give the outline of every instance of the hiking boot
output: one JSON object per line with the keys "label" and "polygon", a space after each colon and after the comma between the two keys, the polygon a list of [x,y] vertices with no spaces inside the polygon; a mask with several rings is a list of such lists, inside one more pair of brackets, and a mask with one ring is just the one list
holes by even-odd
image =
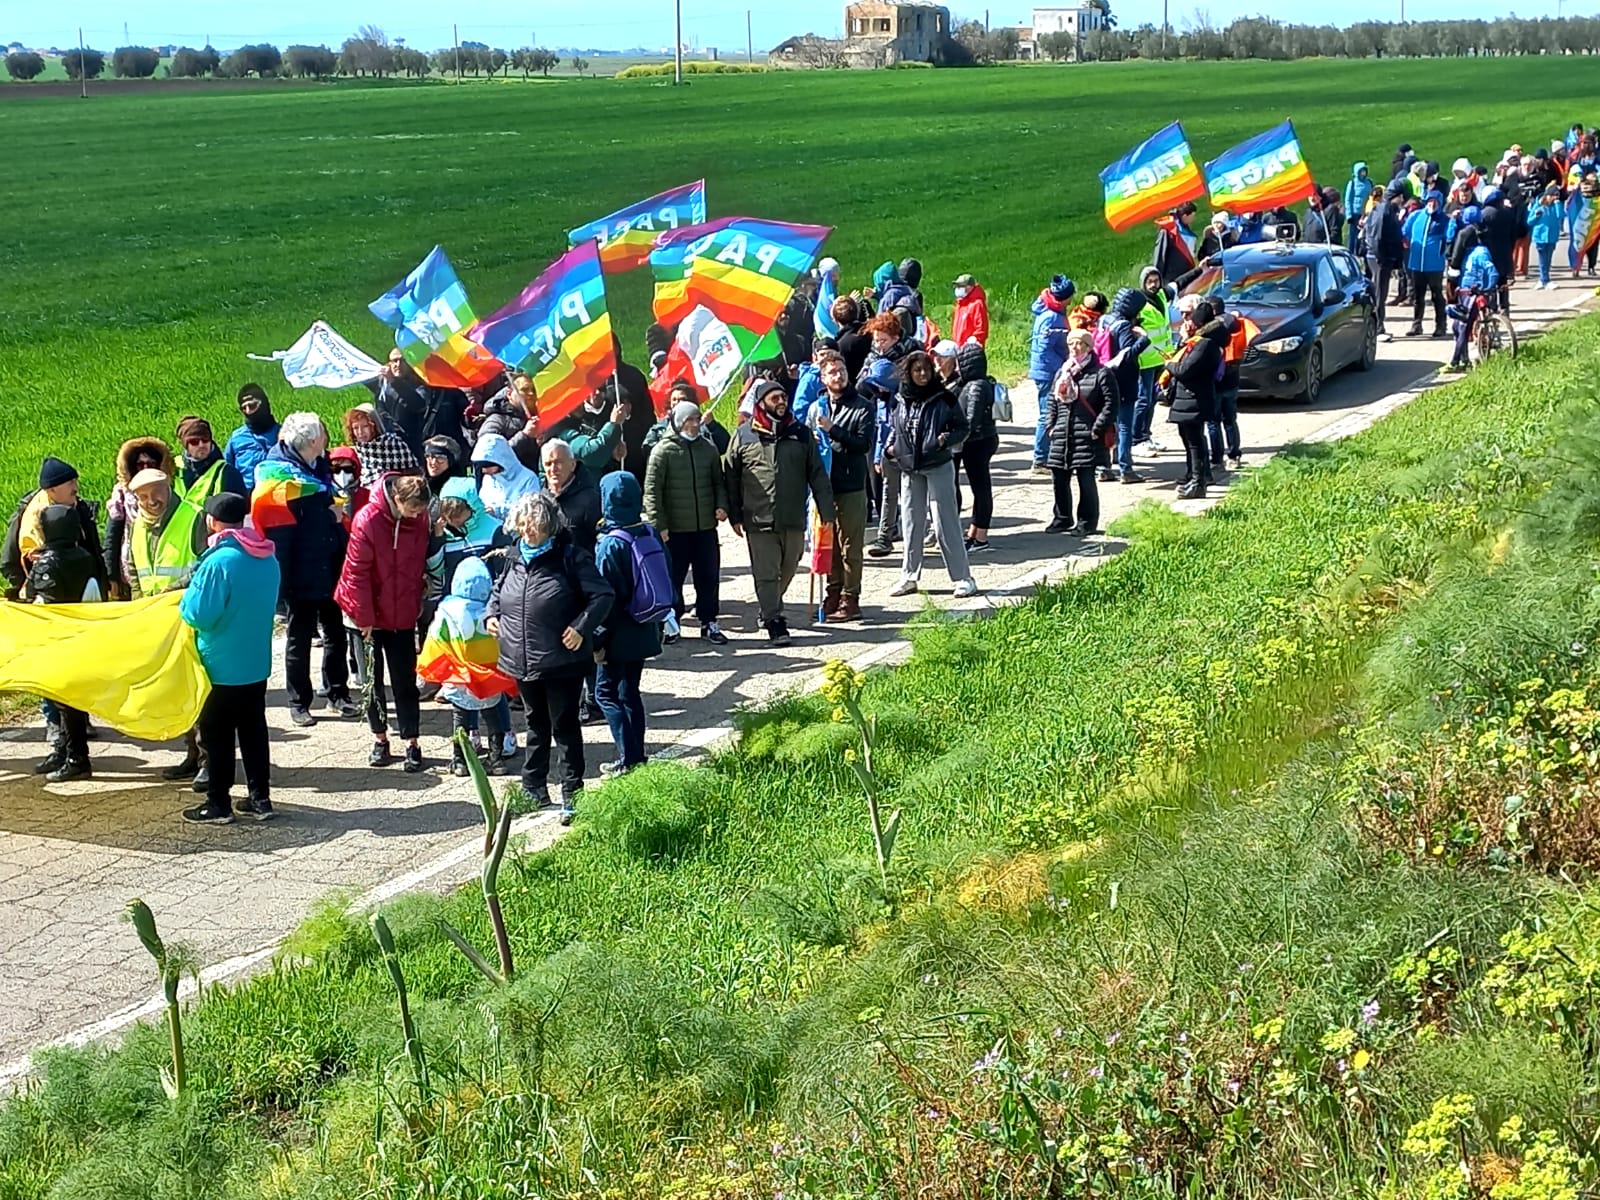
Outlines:
{"label": "hiking boot", "polygon": [[189,823],[223,825],[234,823],[234,815],[231,806],[221,805],[214,806],[208,801],[198,806],[182,810],[181,817]]}
{"label": "hiking boot", "polygon": [[291,723],[300,728],[311,728],[317,724],[317,720],[305,707],[291,706],[289,712]]}
{"label": "hiking boot", "polygon": [[408,774],[416,774],[422,772],[424,768],[424,759],[419,743],[412,742],[408,744],[404,752],[403,771]]}
{"label": "hiking boot", "polygon": [[[507,771],[507,760],[509,756],[503,753],[503,747],[491,747],[483,759],[483,764],[486,775],[493,777],[497,777],[505,775]],[[452,764],[452,774],[456,773]]]}
{"label": "hiking boot", "polygon": [[376,767],[385,767],[393,761],[389,743],[386,739],[376,739],[369,754],[369,766]]}
{"label": "hiking boot", "polygon": [[719,646],[728,644],[729,638],[720,628],[717,622],[713,621],[707,623],[702,627],[700,635],[703,640]]}
{"label": "hiking boot", "polygon": [[64,738],[56,743],[48,755],[34,766],[33,773],[39,775],[49,775],[62,767],[68,758]]}
{"label": "hiking boot", "polygon": [[247,796],[234,807],[234,812],[239,816],[260,821],[272,820],[276,815],[270,798],[266,797]]}
{"label": "hiking boot", "polygon": [[87,757],[72,757],[68,755],[58,767],[45,775],[45,779],[51,783],[61,783],[92,777],[92,768]]}
{"label": "hiking boot", "polygon": [[893,552],[892,544],[888,541],[880,539],[873,542],[867,549],[866,554],[872,558],[884,558],[890,556]]}
{"label": "hiking boot", "polygon": [[177,781],[193,780],[200,768],[200,763],[197,755],[190,755],[179,763],[164,769],[160,773],[162,780]]}
{"label": "hiking boot", "polygon": [[823,603],[823,613],[824,619],[831,617],[838,609],[841,602],[841,588],[830,586],[826,591]]}
{"label": "hiking boot", "polygon": [[858,597],[847,594],[842,594],[833,612],[828,615],[827,619],[834,623],[843,623],[859,619],[861,612]]}

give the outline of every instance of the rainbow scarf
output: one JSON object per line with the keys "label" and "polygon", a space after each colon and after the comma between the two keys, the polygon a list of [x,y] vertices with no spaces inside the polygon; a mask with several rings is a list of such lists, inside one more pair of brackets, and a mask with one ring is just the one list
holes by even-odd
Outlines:
{"label": "rainbow scarf", "polygon": [[481,701],[517,693],[517,683],[498,669],[499,642],[485,627],[485,607],[481,602],[460,596],[449,596],[440,603],[435,620],[418,658],[417,673],[420,678],[448,687],[458,687]]}
{"label": "rainbow scarf", "polygon": [[296,518],[290,506],[296,501],[328,488],[328,484],[302,463],[293,459],[273,456],[264,460],[256,469],[256,481],[251,496],[251,522],[258,532],[295,523]]}

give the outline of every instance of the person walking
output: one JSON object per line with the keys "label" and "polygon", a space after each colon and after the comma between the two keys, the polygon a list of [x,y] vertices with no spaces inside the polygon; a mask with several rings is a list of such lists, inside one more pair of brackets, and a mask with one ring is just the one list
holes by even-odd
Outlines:
{"label": "person walking", "polygon": [[578,713],[580,690],[593,656],[594,638],[610,613],[615,596],[595,566],[593,553],[579,553],[554,497],[544,492],[525,495],[514,504],[507,523],[519,540],[490,600],[487,626],[499,642],[498,669],[518,682],[529,731],[521,778],[524,793],[540,807],[550,803],[549,783],[554,743],[554,767],[560,789],[563,825],[571,823],[583,784],[585,765],[583,735]]}
{"label": "person walking", "polygon": [[301,411],[284,418],[277,443],[255,471],[256,481],[251,498],[251,524],[274,542],[280,572],[282,599],[288,606],[285,674],[291,723],[304,729],[317,724],[309,710],[314,695],[310,669],[312,642],[320,627],[323,640],[323,675],[327,682],[329,703],[341,718],[358,717],[362,711],[349,695],[348,641],[341,611],[332,598],[346,546],[346,533],[334,506],[331,469],[326,457],[328,438],[319,416]]}
{"label": "person walking", "polygon": [[1033,472],[1039,475],[1048,474],[1048,440],[1046,420],[1051,385],[1066,358],[1067,306],[1075,293],[1075,286],[1069,277],[1057,273],[1031,305],[1030,358],[1028,376],[1035,386],[1040,402],[1033,447]]}
{"label": "person walking", "polygon": [[885,459],[895,461],[901,475],[901,509],[907,526],[900,579],[889,592],[895,598],[919,591],[930,506],[941,552],[957,599],[975,595],[978,589],[972,577],[956,503],[954,454],[961,450],[969,428],[959,404],[939,380],[930,358],[919,351],[902,362],[900,388],[891,416]]}
{"label": "person walking", "polygon": [[829,440],[831,459],[829,476],[836,514],[834,548],[823,609],[825,621],[844,622],[860,618],[860,601],[868,506],[866,489],[870,455],[876,435],[876,405],[859,394],[850,382],[847,365],[839,352],[824,350],[817,357],[827,401],[816,419],[818,428]]}
{"label": "person walking", "polygon": [[[198,721],[199,736],[209,769],[204,802],[181,813],[184,819],[194,823],[227,824],[237,813],[262,821],[275,816],[270,794],[270,758],[266,703],[276,603],[281,584],[281,572],[273,541],[245,525],[250,506],[243,495],[224,491],[206,500],[204,517],[209,543],[178,606],[181,618],[195,631],[197,652],[212,684]],[[246,798],[235,808],[230,799],[236,745],[246,779]]]}
{"label": "person walking", "polygon": [[963,273],[954,280],[953,287],[955,302],[952,319],[951,338],[959,347],[972,342],[985,347],[989,334],[990,323],[986,292],[971,273]]}
{"label": "person walking", "polygon": [[1209,301],[1201,300],[1188,312],[1183,325],[1184,340],[1169,368],[1174,396],[1169,421],[1177,426],[1186,454],[1186,473],[1177,491],[1178,499],[1197,499],[1205,497],[1210,475],[1205,423],[1217,419],[1216,385],[1222,374],[1222,347],[1228,336]]}
{"label": "person walking", "polygon": [[367,717],[374,740],[368,764],[379,768],[393,761],[388,738],[386,678],[394,693],[396,723],[406,744],[403,767],[405,773],[419,773],[425,767],[420,745],[420,702],[416,673],[417,651],[416,631],[421,615],[430,547],[429,496],[426,482],[416,474],[386,474],[376,481],[371,497],[352,523],[348,547],[333,598],[369,649],[372,675]]}
{"label": "person walking", "polygon": [[1435,319],[1433,337],[1446,337],[1443,278],[1446,262],[1446,239],[1448,224],[1438,193],[1429,192],[1423,205],[1405,221],[1404,236],[1408,247],[1406,264],[1412,280],[1413,321],[1407,336],[1418,337],[1422,335],[1422,320],[1427,298],[1431,296]]}
{"label": "person walking", "polygon": [[1566,213],[1562,204],[1559,185],[1551,182],[1529,206],[1527,220],[1538,265],[1539,288],[1546,290],[1552,289],[1551,270],[1556,248],[1560,241]]}
{"label": "person walking", "polygon": [[661,625],[654,606],[673,593],[666,549],[642,515],[642,489],[632,474],[624,471],[608,474],[601,482],[602,531],[595,548],[595,566],[614,594],[611,609],[596,637],[595,656],[598,666],[594,694],[611,731],[617,757],[599,768],[604,778],[626,773],[644,765],[647,714],[640,688],[645,663],[662,652]]}
{"label": "person walking", "polygon": [[[1081,329],[1068,334],[1068,359],[1051,388],[1048,414],[1049,458],[1054,490],[1054,512],[1045,530],[1084,538],[1097,533],[1100,511],[1096,470],[1109,460],[1106,436],[1115,429],[1119,399],[1117,377],[1095,356],[1092,333]],[[1075,479],[1078,487],[1078,502],[1074,521],[1072,487]]]}
{"label": "person walking", "polygon": [[685,397],[674,404],[669,415],[669,430],[655,443],[648,461],[643,492],[645,520],[656,530],[667,548],[678,619],[687,611],[683,585],[692,570],[696,592],[695,610],[703,640],[715,646],[727,645],[728,639],[720,628],[720,546],[717,524],[727,519],[728,500],[721,459],[711,439],[702,432],[702,413],[696,401]]}
{"label": "person walking", "polygon": [[805,546],[808,490],[824,522],[836,519],[831,485],[812,431],[791,417],[787,393],[777,381],[764,380],[755,385],[752,417],[735,431],[724,463],[730,526],[736,535],[747,539],[760,619],[772,646],[787,646],[791,639],[784,611],[784,598]]}
{"label": "person walking", "polygon": [[959,378],[958,405],[968,425],[968,434],[962,446],[960,461],[973,495],[971,517],[965,542],[968,555],[989,552],[988,533],[993,516],[994,496],[990,464],[999,446],[998,430],[993,413],[996,382],[989,374],[986,351],[978,342],[967,342],[958,350]]}
{"label": "person walking", "polygon": [[272,411],[269,398],[260,384],[245,383],[238,391],[237,404],[244,421],[230,436],[223,452],[224,462],[237,472],[245,488],[254,490],[256,470],[280,441],[280,426]]}

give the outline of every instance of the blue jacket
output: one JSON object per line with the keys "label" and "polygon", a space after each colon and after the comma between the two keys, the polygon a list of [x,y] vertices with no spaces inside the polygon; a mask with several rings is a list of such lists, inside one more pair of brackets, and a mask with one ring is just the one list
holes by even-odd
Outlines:
{"label": "blue jacket", "polygon": [[1048,306],[1042,295],[1034,301],[1031,310],[1033,317],[1030,346],[1029,378],[1037,382],[1047,383],[1053,380],[1065,362],[1067,354],[1066,335],[1068,329],[1065,305],[1060,312]]}
{"label": "blue jacket", "polygon": [[231,434],[225,446],[223,456],[225,464],[234,468],[242,479],[247,493],[254,488],[256,467],[262,462],[278,441],[280,425],[275,422],[269,431],[257,433],[246,424],[239,427]]}
{"label": "blue jacket", "polygon": [[1527,220],[1533,244],[1553,246],[1559,244],[1565,216],[1564,207],[1559,201],[1548,205],[1543,204],[1540,199],[1535,199],[1529,206],[1527,212]]}
{"label": "blue jacket", "polygon": [[1487,248],[1480,244],[1472,249],[1464,262],[1458,287],[1463,290],[1470,289],[1480,293],[1486,293],[1496,288],[1499,282],[1499,274],[1494,265],[1492,256]]}
{"label": "blue jacket", "polygon": [[600,483],[601,504],[604,521],[594,551],[597,570],[614,591],[615,599],[602,627],[596,636],[596,646],[604,648],[608,661],[620,664],[639,662],[655,657],[661,653],[660,623],[643,624],[633,619],[628,610],[634,594],[633,551],[621,537],[608,536],[613,530],[625,530],[635,535],[654,534],[653,529],[642,521],[642,491],[638,482],[629,473],[618,471],[606,476]]}
{"label": "blue jacket", "polygon": [[1368,175],[1367,163],[1357,161],[1353,165],[1351,178],[1347,183],[1342,197],[1347,220],[1358,221],[1365,210],[1365,206],[1375,186]]}
{"label": "blue jacket", "polygon": [[280,585],[280,570],[271,541],[250,529],[225,532],[202,556],[180,601],[180,615],[196,632],[197,651],[213,685],[233,686],[258,683],[268,678],[271,669],[273,625]]}
{"label": "blue jacket", "polygon": [[1412,271],[1429,272],[1444,272],[1446,265],[1446,240],[1448,220],[1441,211],[1431,216],[1425,207],[1413,213],[1406,219],[1403,234],[1408,243],[1407,268]]}
{"label": "blue jacket", "polygon": [[796,420],[806,424],[810,411],[823,392],[819,368],[810,362],[800,365],[791,410]]}

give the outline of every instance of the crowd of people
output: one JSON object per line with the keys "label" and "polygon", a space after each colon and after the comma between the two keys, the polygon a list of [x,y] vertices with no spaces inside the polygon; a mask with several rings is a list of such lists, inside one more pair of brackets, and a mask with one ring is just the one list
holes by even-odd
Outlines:
{"label": "crowd of people", "polygon": [[[819,613],[827,624],[860,621],[864,559],[901,555],[893,597],[917,593],[929,553],[937,551],[957,599],[977,594],[970,560],[989,551],[1000,426],[1011,420],[1009,391],[988,372],[988,296],[971,273],[954,279],[949,336],[927,315],[919,261],[884,262],[866,287],[844,293],[837,260],[824,259],[778,318],[781,356],[750,365],[732,431],[717,421],[692,382],[661,377],[672,332],[653,325],[645,341],[654,381],[617,353],[614,377],[559,422],[542,422],[534,379],[513,370],[496,386],[467,391],[427,385],[397,349],[333,436],[315,413],[276,415],[265,388],[249,382],[237,391],[239,424],[219,446],[205,417],[184,416],[169,443],[145,434],[120,447],[103,532],[70,464],[48,457],[11,518],[0,560],[9,600],[53,604],[140,599],[176,591],[213,688],[169,780],[188,780],[205,799],[182,815],[202,824],[272,816],[266,706],[275,627],[282,625],[288,720],[309,728],[318,697],[331,715],[368,721],[371,766],[422,771],[421,704],[437,696],[493,775],[506,773],[520,748],[520,783],[534,804],[558,803],[570,821],[586,774],[583,724],[606,722],[616,750],[601,775],[628,772],[645,762],[644,665],[682,637],[691,612],[704,647],[721,649],[721,525],[746,543],[762,631],[773,648],[791,641],[786,600],[801,560],[820,528],[833,542]],[[1568,140],[1526,157],[1513,145],[1493,171],[1458,159],[1448,177],[1401,145],[1384,186],[1359,162],[1343,192],[1320,188],[1305,213],[1219,214],[1196,233],[1193,204],[1177,208],[1159,230],[1154,261],[1129,287],[1080,295],[1067,275],[1051,276],[1032,305],[1029,374],[1039,393],[1032,466],[1054,485],[1047,531],[1081,539],[1099,533],[1099,483],[1140,481],[1134,462],[1160,456],[1154,417],[1164,403],[1185,457],[1179,497],[1202,498],[1218,472],[1243,464],[1236,398],[1246,328],[1222,297],[1182,293],[1214,255],[1292,221],[1302,237],[1347,245],[1368,263],[1382,320],[1387,303],[1411,304],[1415,336],[1430,300],[1441,336],[1449,293],[1484,291],[1508,309],[1510,280],[1528,275],[1531,245],[1544,286],[1563,230],[1573,240],[1567,196],[1598,196],[1595,134],[1575,126]],[[53,783],[90,777],[88,714],[45,701],[50,753],[36,769]],[[1570,270],[1595,272],[1595,250],[1571,240]],[[233,802],[235,752],[243,760],[246,796]],[[452,740],[450,771],[467,773],[460,741]],[[525,746],[513,731],[513,707],[525,714]]]}

